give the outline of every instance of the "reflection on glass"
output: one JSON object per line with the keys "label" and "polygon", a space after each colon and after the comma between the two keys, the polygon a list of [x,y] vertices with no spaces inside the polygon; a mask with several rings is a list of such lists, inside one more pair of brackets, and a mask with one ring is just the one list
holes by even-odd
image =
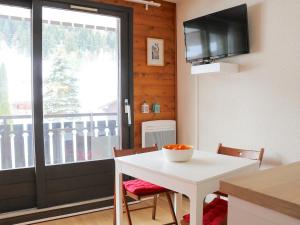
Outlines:
{"label": "reflection on glass", "polygon": [[34,164],[34,157],[32,141],[32,110],[31,87],[31,23],[31,10],[18,7],[14,7],[0,4],[0,170],[32,167]]}
{"label": "reflection on glass", "polygon": [[43,11],[43,86],[45,159],[47,165],[68,163],[112,158],[112,146],[119,146],[119,124],[118,117],[119,107],[118,103],[119,89],[119,18],[104,16],[97,14],[79,12],[45,7]]}

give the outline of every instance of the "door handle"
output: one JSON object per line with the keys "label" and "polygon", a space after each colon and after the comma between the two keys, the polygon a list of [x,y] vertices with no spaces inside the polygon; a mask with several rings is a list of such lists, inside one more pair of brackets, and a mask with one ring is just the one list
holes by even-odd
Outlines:
{"label": "door handle", "polygon": [[125,105],[124,103],[125,109],[125,114],[127,114],[128,118],[128,125],[130,126],[132,124],[131,119],[131,107],[128,102],[128,99],[125,99],[124,101]]}

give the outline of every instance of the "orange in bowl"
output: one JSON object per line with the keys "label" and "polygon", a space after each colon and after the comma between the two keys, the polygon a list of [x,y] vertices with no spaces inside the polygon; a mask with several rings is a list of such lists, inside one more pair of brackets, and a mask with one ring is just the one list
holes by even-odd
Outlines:
{"label": "orange in bowl", "polygon": [[183,162],[188,161],[192,158],[193,152],[193,146],[184,144],[170,144],[163,146],[162,149],[165,157],[168,161],[175,162]]}
{"label": "orange in bowl", "polygon": [[189,150],[193,149],[193,146],[189,145],[181,144],[171,144],[163,146],[164,149],[171,150]]}

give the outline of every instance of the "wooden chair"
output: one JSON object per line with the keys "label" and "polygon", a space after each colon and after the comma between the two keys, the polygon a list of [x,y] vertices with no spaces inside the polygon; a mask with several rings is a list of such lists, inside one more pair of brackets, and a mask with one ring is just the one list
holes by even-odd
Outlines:
{"label": "wooden chair", "polygon": [[259,168],[261,165],[264,153],[264,148],[260,148],[262,149],[260,151],[252,150],[247,150],[234,148],[228,147],[223,146],[220,142],[217,153],[220,154],[237,157],[245,158],[253,160],[258,160],[259,162]]}
{"label": "wooden chair", "polygon": [[[261,148],[260,151],[252,150],[247,150],[223,146],[220,142],[217,153],[220,154],[237,157],[245,158],[253,160],[258,160],[259,162],[259,166],[260,168],[263,158],[264,152],[264,148]],[[213,194],[215,194],[219,197],[222,196],[227,197],[228,195],[224,193],[218,191]]]}
{"label": "wooden chair", "polygon": [[[232,156],[245,158],[253,160],[258,160],[259,162],[259,168],[261,165],[264,153],[264,149],[262,147],[260,151],[250,150],[246,150],[228,147],[223,146],[220,142],[217,153],[220,154]],[[218,221],[214,222],[219,224],[217,225],[226,225],[227,223],[227,202],[224,200],[220,199],[220,195],[221,196],[227,197],[228,196],[224,193],[218,191],[213,194],[217,194],[217,198],[212,201],[212,202],[205,205],[204,208],[204,217],[209,214],[208,213],[214,206],[219,208],[221,204],[223,208],[223,211],[218,213],[219,212],[215,212],[217,216],[221,217],[223,221]],[[185,215],[182,221],[181,220],[181,225],[189,225],[189,220],[186,218],[189,218],[189,214]],[[213,220],[213,216],[210,215],[209,219]],[[212,214],[211,211],[210,214]]]}
{"label": "wooden chair", "polygon": [[[164,225],[169,225],[173,224],[178,225],[175,213],[173,207],[173,205],[170,194],[170,190],[164,188],[138,179],[133,179],[135,180],[123,181],[123,202],[129,225],[132,225],[132,219],[131,221],[130,211],[143,210],[141,209],[152,208],[152,219],[155,220],[156,214],[157,198],[159,194],[164,194],[166,195],[171,214],[172,216],[173,222]],[[113,149],[114,157],[119,157],[156,151],[158,150],[157,145],[152,146],[154,147],[139,148],[133,149]],[[129,209],[128,203],[127,201],[127,197],[131,198],[137,201],[141,200],[144,198],[153,197],[153,204],[150,206],[143,207],[135,209]],[[132,191],[130,187],[134,186],[135,184],[140,185],[138,184],[146,185],[143,188],[145,193],[139,193]],[[114,198],[114,225],[116,224],[116,198]],[[151,188],[147,190],[147,185]]]}

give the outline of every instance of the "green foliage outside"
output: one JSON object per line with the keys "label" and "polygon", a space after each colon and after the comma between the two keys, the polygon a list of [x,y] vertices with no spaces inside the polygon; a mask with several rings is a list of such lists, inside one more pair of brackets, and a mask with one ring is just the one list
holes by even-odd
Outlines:
{"label": "green foliage outside", "polygon": [[5,65],[2,63],[0,66],[0,116],[9,115],[10,113],[9,103],[8,94],[7,79],[7,75]]}
{"label": "green foliage outside", "polygon": [[31,50],[30,49],[30,45],[27,44],[31,42],[30,39],[31,25],[29,21],[25,21],[9,19],[0,17],[0,43],[3,42],[10,48],[13,48],[19,50],[19,52],[23,53],[30,54]]}
{"label": "green foliage outside", "polygon": [[[114,52],[117,46],[117,33],[110,31],[101,32],[100,30],[90,29],[79,27],[75,28],[59,25],[43,24],[43,58],[47,60],[52,56],[58,44],[64,47],[67,54],[75,52],[80,56],[91,54],[97,55],[101,49],[106,52]],[[31,54],[29,43],[32,41],[30,40],[31,24],[29,21],[25,21],[9,19],[0,17],[0,43],[4,41],[8,47],[18,49],[21,53]],[[91,57],[94,55],[88,55]]]}
{"label": "green foliage outside", "polygon": [[53,57],[53,63],[50,74],[45,82],[44,105],[44,113],[48,114],[71,113],[78,113],[80,106],[78,99],[78,89],[79,91],[78,83],[78,79],[74,71],[74,65],[68,56],[63,48],[59,48],[55,51],[56,53]]}
{"label": "green foliage outside", "polygon": [[[44,84],[44,110],[46,114],[69,113],[77,113],[80,108],[78,97],[79,88],[78,81],[74,70],[80,66],[80,60],[75,59],[93,60],[98,55],[100,51],[111,53],[112,57],[116,53],[117,37],[117,32],[109,31],[104,32],[99,30],[82,28],[80,27],[74,28],[66,26],[49,24],[43,24],[43,60],[52,62],[50,74]],[[31,24],[29,21],[9,19],[0,16],[0,48],[3,43],[11,49],[15,49],[21,53],[29,56],[31,52],[29,43],[31,42],[30,28]],[[9,114],[8,93],[7,86],[7,77],[4,66],[2,64],[0,74],[0,115],[5,114]]]}
{"label": "green foliage outside", "polygon": [[66,53],[70,53],[75,52],[79,57],[83,57],[83,56],[91,58],[99,54],[100,50],[107,52],[114,52],[116,48],[117,38],[116,32],[102,32],[98,30],[82,28],[80,27],[75,28],[69,27],[64,27],[56,25],[49,25],[43,24],[43,55],[44,59],[48,59],[54,52],[58,43],[65,48]]}

